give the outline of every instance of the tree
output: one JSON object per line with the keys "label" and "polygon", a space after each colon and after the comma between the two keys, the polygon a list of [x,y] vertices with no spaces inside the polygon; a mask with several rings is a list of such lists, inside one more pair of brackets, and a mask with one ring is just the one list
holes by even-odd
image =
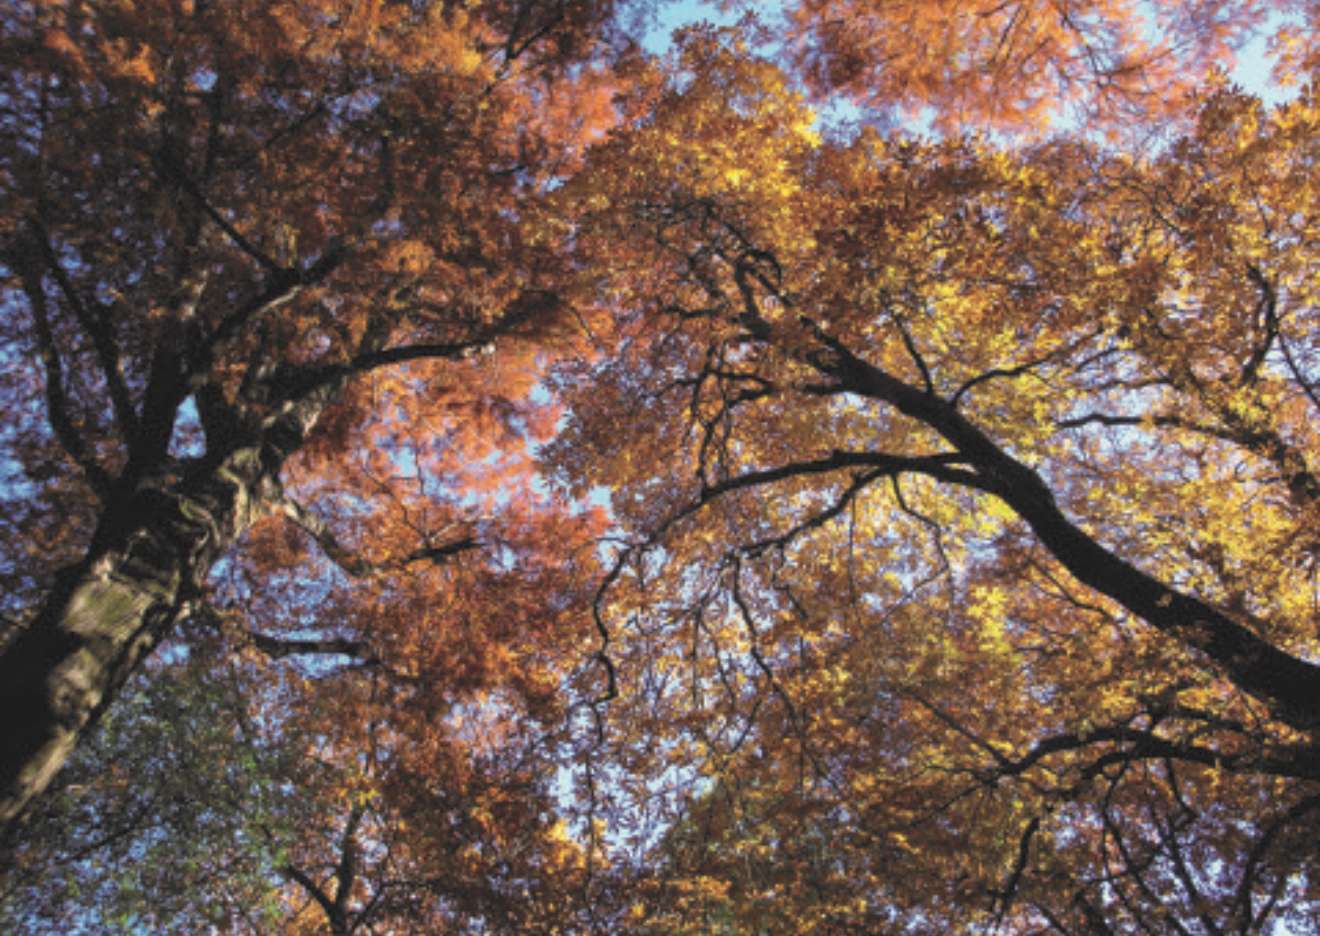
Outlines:
{"label": "tree", "polygon": [[1207,77],[1184,136],[1151,153],[1119,152],[1076,133],[1033,144],[996,144],[970,133],[927,141],[868,129],[823,140],[786,74],[723,32],[689,33],[673,73],[650,78],[636,123],[594,150],[591,169],[564,189],[591,297],[616,317],[607,354],[562,373],[572,415],[551,456],[569,485],[609,488],[616,517],[632,538],[618,549],[595,608],[615,695],[597,759],[616,758],[625,777],[600,810],[665,816],[626,915],[635,931],[948,932],[987,927],[1026,932],[1261,932],[1286,920],[1303,929],[1320,915],[1314,832],[1320,801],[1320,669],[1316,631],[1317,414],[1316,105],[1311,88],[1274,109]]}
{"label": "tree", "polygon": [[[605,3],[160,3],[16,6],[4,16],[3,227],[6,447],[4,704],[33,716],[6,734],[10,871],[1,918],[15,927],[243,931],[1250,933],[1320,917],[1317,592],[1317,114],[1313,85],[1270,111],[1213,70],[1267,12],[1280,12],[1279,61],[1314,77],[1313,8],[1298,3],[896,4],[805,2],[789,6],[777,62],[755,52],[739,30],[689,29],[668,61],[626,50]],[[802,94],[860,107],[852,125],[824,128]],[[1044,136],[1054,94],[1098,122]],[[611,519],[546,489],[544,470],[581,503],[610,492]],[[899,115],[930,107],[934,137],[905,135]],[[1165,17],[1167,43],[1148,42],[1141,11]],[[37,795],[99,719],[51,797]]]}
{"label": "tree", "polygon": [[[563,319],[555,291],[560,262],[554,245],[531,237],[528,225],[547,183],[567,171],[610,108],[604,62],[612,12],[609,2],[504,3],[175,3],[14,4],[3,12],[2,255],[5,361],[6,633],[0,676],[7,721],[0,764],[6,824],[18,817],[154,648],[208,602],[209,576],[220,558],[245,563],[244,536],[256,519],[273,513],[302,526],[343,573],[366,580],[450,558],[471,546],[498,551],[497,532],[457,491],[477,473],[473,466],[549,419],[527,393]],[[455,482],[421,497],[404,490],[428,478]],[[335,513],[321,516],[309,503],[337,500]],[[279,652],[318,650],[307,640]]]}

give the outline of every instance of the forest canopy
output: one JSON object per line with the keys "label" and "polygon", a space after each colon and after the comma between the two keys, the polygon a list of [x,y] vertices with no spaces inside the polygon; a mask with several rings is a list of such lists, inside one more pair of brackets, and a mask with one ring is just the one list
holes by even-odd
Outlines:
{"label": "forest canopy", "polygon": [[[97,1],[0,7],[0,555],[1,923],[22,933],[1292,933],[1320,926],[1320,151],[1320,7],[1300,0],[825,1],[725,5],[725,27],[690,22],[662,52],[641,42],[656,5],[622,0]],[[1274,68],[1249,89],[1229,80],[1237,53]]]}

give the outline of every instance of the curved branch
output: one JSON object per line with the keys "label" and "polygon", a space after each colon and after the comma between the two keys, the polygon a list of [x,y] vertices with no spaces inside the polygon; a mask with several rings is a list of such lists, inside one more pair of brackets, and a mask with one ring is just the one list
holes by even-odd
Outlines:
{"label": "curved branch", "polygon": [[1286,653],[1231,618],[1197,598],[1177,591],[1108,550],[1064,515],[1041,476],[1009,454],[948,403],[920,391],[856,356],[836,339],[818,330],[824,349],[810,357],[811,364],[859,395],[884,402],[941,434],[977,471],[957,473],[965,477],[947,479],[993,493],[1027,522],[1041,542],[1075,578],[1112,599],[1159,630],[1211,658],[1237,687],[1267,704],[1274,717],[1308,734],[1320,727],[1320,666]]}
{"label": "curved branch", "polygon": [[1029,858],[1031,841],[1039,828],[1041,820],[1040,816],[1033,816],[1020,835],[1018,851],[1014,864],[1003,887],[992,895],[994,904],[999,908],[995,918],[996,929],[1001,925],[1015,897]]}
{"label": "curved branch", "polygon": [[[1233,619],[1195,597],[1172,588],[1113,553],[1063,514],[1047,484],[1036,471],[1014,458],[947,401],[918,389],[858,356],[810,316],[799,311],[798,321],[814,338],[817,346],[803,350],[789,349],[793,357],[837,383],[841,390],[889,405],[940,434],[975,471],[938,467],[926,474],[994,494],[1029,524],[1039,540],[1076,579],[1111,598],[1147,623],[1208,657],[1237,687],[1268,705],[1273,717],[1308,734],[1320,729],[1320,666],[1283,651]],[[744,303],[736,319],[757,341],[775,342],[774,328],[763,316],[743,266],[732,271]],[[763,279],[761,284],[789,308],[796,303]]]}
{"label": "curved branch", "polygon": [[1089,774],[1095,772],[1097,766],[1121,760],[1156,760],[1165,759],[1199,764],[1233,773],[1246,772],[1320,781],[1320,757],[1307,748],[1278,749],[1271,755],[1227,754],[1210,748],[1181,743],[1156,735],[1150,730],[1124,725],[1113,725],[1084,732],[1059,734],[1039,741],[1021,758],[1009,759],[983,741],[980,745],[994,756],[997,765],[987,772],[999,777],[1019,776],[1050,755],[1077,750],[1099,744],[1125,744],[1130,746],[1103,757],[1086,769]]}
{"label": "curved branch", "polygon": [[873,468],[885,474],[921,473],[946,482],[981,487],[985,482],[975,474],[953,466],[967,462],[958,452],[933,453],[925,455],[901,456],[878,453],[834,450],[828,457],[789,463],[773,468],[750,472],[732,477],[704,488],[696,508],[726,493],[743,488],[758,486],[803,475],[826,473],[847,468]]}

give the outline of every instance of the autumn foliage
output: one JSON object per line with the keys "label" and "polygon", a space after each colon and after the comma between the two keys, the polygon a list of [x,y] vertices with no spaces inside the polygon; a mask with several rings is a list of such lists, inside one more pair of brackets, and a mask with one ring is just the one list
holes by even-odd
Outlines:
{"label": "autumn foliage", "polygon": [[[729,28],[689,26],[658,56],[634,42],[648,5],[587,2],[160,3],[11,4],[0,32],[0,340],[4,340],[0,702],[24,717],[4,734],[5,831],[0,919],[16,931],[602,933],[1241,933],[1306,931],[1320,923],[1320,591],[1320,380],[1318,123],[1313,5],[1264,1],[924,3],[806,0]],[[1228,81],[1233,54],[1255,40],[1274,55],[1277,104]]]}

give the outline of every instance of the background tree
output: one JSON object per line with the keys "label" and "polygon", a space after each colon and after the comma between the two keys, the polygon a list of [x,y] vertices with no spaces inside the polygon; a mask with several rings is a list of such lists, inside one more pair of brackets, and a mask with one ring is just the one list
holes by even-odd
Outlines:
{"label": "background tree", "polygon": [[608,573],[596,609],[617,692],[600,745],[627,776],[601,811],[658,816],[658,860],[640,835],[633,855],[661,864],[629,914],[638,931],[956,931],[975,926],[1067,932],[1260,932],[1285,919],[1304,929],[1318,918],[1313,827],[1317,811],[1316,466],[1317,447],[1315,103],[1308,90],[1271,112],[1234,89],[1207,83],[1187,135],[1151,157],[1111,151],[1082,137],[999,147],[972,135],[925,141],[869,130],[824,141],[785,74],[725,33],[689,33],[671,83],[662,73],[638,97],[644,118],[594,151],[593,168],[565,189],[593,295],[616,315],[609,355],[563,374],[573,414],[553,453],[569,484],[610,488],[616,517],[632,534]]}

